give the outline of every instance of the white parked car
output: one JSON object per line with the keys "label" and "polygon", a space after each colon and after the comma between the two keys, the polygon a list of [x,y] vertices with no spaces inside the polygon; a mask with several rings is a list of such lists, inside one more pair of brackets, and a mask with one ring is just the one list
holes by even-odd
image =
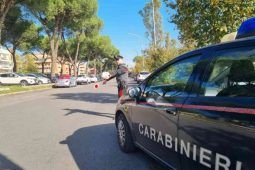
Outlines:
{"label": "white parked car", "polygon": [[150,74],[149,72],[143,71],[139,73],[136,78],[137,83],[139,83],[146,79]]}
{"label": "white parked car", "polygon": [[92,77],[91,75],[90,80],[92,83],[98,82],[98,81],[97,77],[93,76]]}
{"label": "white parked car", "polygon": [[85,84],[91,83],[91,79],[85,75],[79,75],[76,80],[77,84],[84,84],[87,83]]}
{"label": "white parked car", "polygon": [[0,74],[0,84],[7,85],[19,85],[24,86],[37,84],[37,82],[36,78],[32,77],[25,76],[14,73],[4,73]]}
{"label": "white parked car", "polygon": [[50,79],[39,75],[30,73],[30,74],[25,75],[31,77],[32,77],[36,79],[37,79],[37,84],[40,84],[38,85],[43,84],[47,84],[51,83]]}
{"label": "white parked car", "polygon": [[76,78],[69,75],[61,75],[56,81],[55,85],[53,86],[56,87],[75,87],[77,85],[76,80]]}
{"label": "white parked car", "polygon": [[106,80],[107,79],[111,77],[109,76],[111,76],[109,72],[103,72],[101,76],[102,78],[102,79]]}

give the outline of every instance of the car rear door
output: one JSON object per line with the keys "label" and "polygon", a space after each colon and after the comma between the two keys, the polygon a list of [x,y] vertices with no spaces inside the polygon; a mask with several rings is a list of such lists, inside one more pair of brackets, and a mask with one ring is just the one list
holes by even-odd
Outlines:
{"label": "car rear door", "polygon": [[188,95],[189,84],[189,80],[192,79],[192,73],[201,56],[200,54],[193,54],[192,56],[176,61],[160,70],[149,78],[145,83],[145,88],[136,106],[132,108],[132,113],[133,129],[136,141],[139,146],[174,169],[180,169],[180,161],[178,153],[176,150],[177,144],[175,146],[175,141],[177,140],[178,116],[179,109]]}
{"label": "car rear door", "polygon": [[195,94],[186,100],[179,115],[179,127],[178,134],[180,145],[180,150],[186,151],[181,158],[181,165],[183,170],[192,170],[213,169],[217,170],[222,169],[226,170],[230,169],[237,170],[254,170],[255,152],[255,89],[255,46],[238,47],[240,46],[230,47],[227,46],[223,48],[216,48],[211,61],[207,68],[206,74],[197,74],[196,81],[193,89]]}

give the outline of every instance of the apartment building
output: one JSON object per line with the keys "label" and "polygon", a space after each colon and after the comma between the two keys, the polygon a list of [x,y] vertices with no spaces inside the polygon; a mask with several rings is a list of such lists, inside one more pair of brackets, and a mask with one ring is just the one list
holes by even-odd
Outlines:
{"label": "apartment building", "polygon": [[[37,56],[36,54],[35,62],[37,66],[38,72],[42,73],[43,71],[44,73],[45,74],[50,74],[51,72],[51,68],[52,64],[51,57],[49,56],[44,56],[40,54],[38,54]],[[60,75],[62,71],[64,75],[65,74],[69,74],[73,75],[74,74],[73,69],[71,63],[67,61],[63,62],[61,62],[61,58],[59,58],[57,64],[58,72]],[[87,64],[85,63],[80,63],[78,66],[78,75],[82,75],[86,74],[87,66]]]}
{"label": "apartment building", "polygon": [[13,66],[14,66],[12,58],[11,53],[3,47],[1,45],[0,47],[0,73],[12,72],[13,70]]}

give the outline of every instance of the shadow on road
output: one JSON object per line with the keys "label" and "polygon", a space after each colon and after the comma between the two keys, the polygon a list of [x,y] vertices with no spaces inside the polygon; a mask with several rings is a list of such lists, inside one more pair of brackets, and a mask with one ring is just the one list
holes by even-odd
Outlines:
{"label": "shadow on road", "polygon": [[78,113],[92,115],[98,116],[105,117],[109,118],[114,119],[114,114],[108,113],[104,113],[92,111],[77,109],[63,109],[69,112],[65,114],[65,116],[72,115],[70,114]]}
{"label": "shadow on road", "polygon": [[0,169],[3,170],[23,170],[23,168],[22,168],[13,162],[5,156],[1,154],[0,155]]}
{"label": "shadow on road", "polygon": [[109,170],[119,170],[123,169],[134,170],[138,169],[141,170],[145,169],[156,170],[162,169],[164,168],[154,160],[141,151],[131,154],[126,154],[120,151],[117,141],[116,132],[114,124],[103,124],[105,125],[100,125],[89,127],[85,127],[80,129],[76,131],[70,136],[65,139],[65,140],[60,142],[60,144],[66,144],[68,147],[79,169],[84,170],[102,170],[100,169]]}
{"label": "shadow on road", "polygon": [[58,99],[65,99],[70,100],[81,101],[97,103],[117,103],[117,100],[118,98],[116,94],[104,93],[61,93],[57,94],[52,94]]}

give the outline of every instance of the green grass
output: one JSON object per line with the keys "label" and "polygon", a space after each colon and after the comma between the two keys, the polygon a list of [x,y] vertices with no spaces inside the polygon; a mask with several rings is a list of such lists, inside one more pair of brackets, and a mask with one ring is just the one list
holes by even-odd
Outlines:
{"label": "green grass", "polygon": [[23,87],[18,85],[6,86],[0,86],[0,95],[5,94],[9,94],[17,92],[23,92],[30,91],[39,90],[48,89],[52,88],[52,84],[46,84],[48,85],[43,85],[27,86]]}

